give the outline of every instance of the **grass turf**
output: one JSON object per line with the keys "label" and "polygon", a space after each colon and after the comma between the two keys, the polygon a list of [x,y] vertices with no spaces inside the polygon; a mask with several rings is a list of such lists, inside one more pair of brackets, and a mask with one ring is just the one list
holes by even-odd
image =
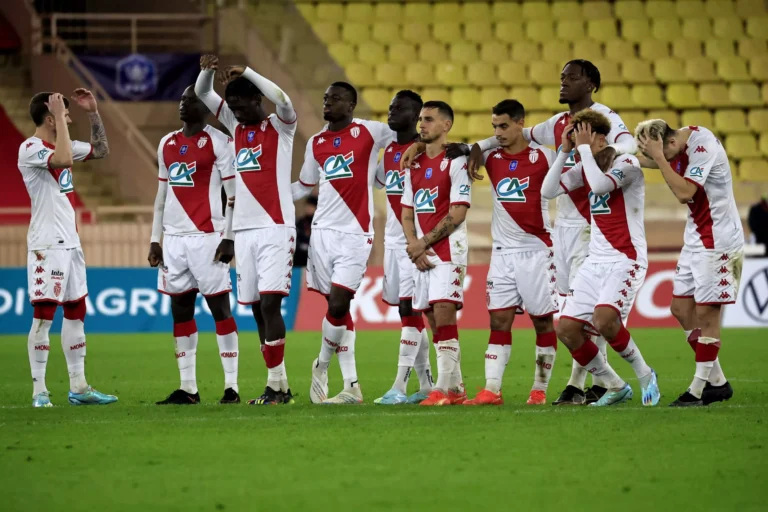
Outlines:
{"label": "grass turf", "polygon": [[[309,367],[319,348],[317,333],[290,333],[286,354],[289,379],[298,396],[296,405],[275,407],[219,406],[223,379],[214,334],[201,334],[197,360],[202,406],[153,406],[179,384],[170,335],[89,335],[87,378],[98,390],[119,395],[119,403],[102,407],[72,407],[66,404],[67,374],[58,336],[52,336],[47,380],[56,408],[32,410],[25,336],[0,336],[0,493],[4,510],[265,510],[487,510],[513,507],[517,510],[764,510],[768,469],[768,390],[763,365],[768,356],[765,330],[725,330],[721,357],[736,394],[730,402],[700,409],[671,409],[665,406],[687,387],[693,372],[693,355],[678,330],[635,330],[634,334],[648,362],[657,370],[663,395],[660,408],[641,408],[636,379],[629,380],[636,392],[633,402],[608,409],[524,406],[533,377],[533,332],[515,331],[512,358],[505,375],[505,406],[492,408],[434,408],[374,406],[369,402],[389,389],[396,369],[397,332],[360,332],[357,343],[358,369],[367,404],[363,406],[314,406],[308,402]],[[240,391],[244,400],[261,394],[266,376],[255,332],[240,332]],[[462,331],[464,376],[469,393],[482,386],[486,332]],[[566,384],[571,361],[561,346],[548,397],[552,401]],[[330,394],[335,394],[342,386],[337,363],[332,364]],[[608,354],[620,374],[631,376],[629,365]]]}

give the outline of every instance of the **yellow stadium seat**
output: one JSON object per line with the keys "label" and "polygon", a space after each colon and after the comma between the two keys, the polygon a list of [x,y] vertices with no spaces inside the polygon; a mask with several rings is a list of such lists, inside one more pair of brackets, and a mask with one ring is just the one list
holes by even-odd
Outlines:
{"label": "yellow stadium seat", "polygon": [[768,132],[768,109],[753,108],[749,110],[747,117],[749,126],[753,131],[758,132]]}
{"label": "yellow stadium seat", "polygon": [[713,32],[717,38],[729,40],[736,40],[742,38],[744,35],[744,25],[741,18],[733,17],[718,17],[714,19]]}
{"label": "yellow stadium seat", "polygon": [[739,57],[730,57],[732,58],[721,59],[717,61],[717,72],[719,77],[723,80],[728,82],[747,81],[751,80],[750,74],[748,69],[746,59]]}
{"label": "yellow stadium seat", "polygon": [[368,23],[374,21],[375,17],[373,7],[370,3],[351,3],[346,5],[345,14],[345,20],[348,22],[359,22]]}
{"label": "yellow stadium seat", "polygon": [[340,42],[328,44],[328,52],[335,61],[342,67],[348,63],[357,60],[355,46]]}
{"label": "yellow stadium seat", "polygon": [[732,40],[708,39],[710,40],[705,41],[705,54],[707,57],[715,59],[728,58],[735,56],[735,46]]}
{"label": "yellow stadium seat", "polygon": [[450,102],[450,92],[447,88],[437,87],[426,87],[421,91],[421,95],[424,101],[441,101]]}
{"label": "yellow stadium seat", "polygon": [[597,67],[600,72],[602,84],[617,84],[624,83],[624,80],[621,74],[618,61],[604,60],[600,60],[592,60],[593,64]]}
{"label": "yellow stadium seat", "polygon": [[[450,134],[452,138],[462,138],[460,139],[468,138],[471,134],[469,130],[468,119],[468,115],[456,113],[454,117],[454,122],[451,129]],[[456,106],[452,104],[452,108]]]}
{"label": "yellow stadium seat", "polygon": [[587,20],[587,34],[591,39],[602,42],[612,42],[618,38],[616,26],[616,20],[612,19],[599,19],[595,20]]}
{"label": "yellow stadium seat", "polygon": [[766,41],[755,39],[740,39],[737,43],[738,55],[745,58],[761,57],[768,54],[768,45]]}
{"label": "yellow stadium seat", "polygon": [[739,16],[746,18],[753,16],[765,15],[768,10],[763,0],[736,0],[736,10]]}
{"label": "yellow stadium seat", "polygon": [[763,103],[768,104],[768,82],[764,82],[761,88],[761,95]]}
{"label": "yellow stadium seat", "polygon": [[522,17],[522,9],[519,3],[507,2],[493,2],[491,9],[493,10],[491,16],[494,20],[519,19]]}
{"label": "yellow stadium seat", "polygon": [[[508,95],[501,99],[511,98],[516,100],[522,104],[526,110],[536,110],[545,108],[541,102],[539,92],[535,89],[537,88],[521,86],[512,88]],[[562,106],[558,104],[557,109],[562,109]],[[559,98],[559,90],[558,92],[558,100]]]}
{"label": "yellow stadium seat", "polygon": [[526,108],[525,120],[524,123],[526,127],[532,127],[536,125],[549,120],[553,116],[552,112],[548,111],[535,111],[531,112]]}
{"label": "yellow stadium seat", "polygon": [[682,113],[681,120],[682,126],[703,126],[712,128],[714,124],[712,113],[709,110],[696,109],[692,110],[684,110]]}
{"label": "yellow stadium seat", "polygon": [[605,59],[617,62],[621,62],[629,58],[634,58],[636,54],[634,43],[622,40],[617,40],[605,44]]}
{"label": "yellow stadium seat", "polygon": [[722,16],[735,17],[737,14],[732,0],[706,0],[705,11],[710,18],[715,19]]}
{"label": "yellow stadium seat", "polygon": [[666,98],[669,105],[675,108],[682,108],[682,109],[699,107],[701,104],[698,98],[698,92],[696,86],[689,84],[671,84],[667,87]]}
{"label": "yellow stadium seat", "polygon": [[746,33],[751,37],[755,39],[764,40],[768,39],[768,16],[762,16],[758,17],[752,17],[747,20],[747,26]]}
{"label": "yellow stadium seat", "polygon": [[464,40],[479,43],[485,43],[493,32],[492,24],[487,20],[483,21],[472,21],[464,24]]}
{"label": "yellow stadium seat", "polygon": [[501,101],[510,97],[508,89],[496,86],[498,87],[486,87],[481,90],[480,94],[479,107],[490,114],[492,107]]}
{"label": "yellow stadium seat", "polygon": [[461,7],[459,18],[460,19],[466,22],[479,21],[487,21],[493,19],[492,16],[491,9],[488,3],[483,3],[465,2]]}
{"label": "yellow stadium seat", "polygon": [[465,74],[465,67],[462,65],[456,64],[449,62],[436,63],[435,74],[438,84],[446,86],[460,86],[467,85],[467,82]]}
{"label": "yellow stadium seat", "polygon": [[378,85],[374,76],[372,66],[369,64],[358,62],[352,62],[345,65],[345,72],[350,81],[357,86],[364,87]]}
{"label": "yellow stadium seat", "polygon": [[434,64],[430,62],[412,62],[405,65],[405,83],[417,87],[434,85],[436,80],[434,73]]}
{"label": "yellow stadium seat", "polygon": [[713,60],[706,57],[687,58],[684,62],[684,72],[686,79],[695,83],[716,82],[720,81],[715,71],[715,63]]}
{"label": "yellow stadium seat", "polygon": [[534,61],[529,64],[529,74],[531,81],[535,84],[540,86],[545,85],[559,85],[561,68],[559,64],[557,63],[542,61]]}
{"label": "yellow stadium seat", "polygon": [[297,3],[296,6],[301,14],[307,21],[312,22],[317,19],[316,7],[312,4],[306,3]]}
{"label": "yellow stadium seat", "polygon": [[[320,87],[325,87],[337,76],[334,72],[333,67],[326,65],[319,66],[307,66],[307,68],[312,70],[310,85]],[[359,86],[364,83],[359,81],[354,83]],[[351,78],[351,76],[347,72],[347,76]]]}
{"label": "yellow stadium seat", "polygon": [[743,110],[739,109],[718,109],[714,115],[714,126],[716,131],[728,134],[739,133],[748,133],[751,131],[747,123],[746,116]]}
{"label": "yellow stadium seat", "polygon": [[511,45],[511,60],[519,62],[532,62],[541,59],[541,55],[539,45],[536,43],[528,41],[519,41]]}
{"label": "yellow stadium seat", "polygon": [[680,117],[676,110],[662,109],[656,109],[646,112],[646,119],[662,119],[666,121],[670,127],[677,127],[681,126]]}
{"label": "yellow stadium seat", "polygon": [[368,88],[368,87],[362,90],[362,98],[371,108],[374,112],[378,113],[387,112],[393,95],[391,93],[389,89],[377,88]]}
{"label": "yellow stadium seat", "polygon": [[551,9],[551,18],[556,20],[577,19],[583,18],[579,3],[573,0],[556,0],[552,2]]}
{"label": "yellow stadium seat", "polygon": [[636,59],[627,59],[622,63],[621,68],[622,76],[627,83],[632,84],[649,84],[656,83],[655,77],[652,71],[649,60]]}
{"label": "yellow stadium seat", "polygon": [[573,42],[573,49],[572,54],[575,58],[586,59],[592,61],[604,58],[601,43],[587,39],[577,40]]}
{"label": "yellow stadium seat", "polygon": [[[418,44],[432,40],[429,23],[410,22],[402,25],[402,39],[410,43]],[[412,4],[407,4],[407,7]]]}
{"label": "yellow stadium seat", "polygon": [[739,176],[742,181],[755,182],[759,182],[763,183],[768,182],[768,161],[762,158],[756,158],[752,159],[746,159],[742,160],[739,166]]}
{"label": "yellow stadium seat", "polygon": [[470,114],[468,122],[468,128],[470,140],[479,140],[487,138],[493,134],[491,123],[491,117],[486,113],[481,114]]}
{"label": "yellow stadium seat", "polygon": [[625,125],[632,134],[634,134],[634,128],[641,122],[648,119],[643,111],[631,110],[625,110],[620,113],[620,116]]}
{"label": "yellow stadium seat", "polygon": [[731,102],[728,89],[726,85],[721,83],[717,83],[713,84],[702,84],[699,88],[699,99],[702,105],[709,107],[724,107],[731,106]]}
{"label": "yellow stadium seat", "polygon": [[484,62],[497,63],[504,62],[509,59],[509,48],[508,44],[497,41],[490,41],[485,43],[481,44],[480,51],[480,57]]}
{"label": "yellow stadium seat", "polygon": [[387,57],[389,61],[403,64],[407,64],[417,58],[418,53],[417,52],[416,46],[408,43],[400,42],[391,43],[388,48]]}
{"label": "yellow stadium seat", "polygon": [[548,20],[552,18],[551,10],[549,4],[545,2],[524,2],[522,5],[522,17],[529,20],[539,19],[542,20]]}
{"label": "yellow stadium seat", "polygon": [[685,65],[681,59],[671,57],[667,57],[654,61],[654,72],[658,81],[662,83],[678,83],[687,81],[684,71]]}
{"label": "yellow stadium seat", "polygon": [[652,20],[651,21],[651,33],[654,38],[665,41],[672,41],[676,40],[681,32],[681,28],[680,21],[676,18],[657,18]]}
{"label": "yellow stadium seat", "polygon": [[431,41],[427,41],[419,46],[419,59],[421,60],[435,63],[447,60],[448,53],[444,44]]}
{"label": "yellow stadium seat", "polygon": [[599,102],[618,110],[635,108],[635,106],[630,89],[624,85],[608,85],[602,87],[598,93]]}
{"label": "yellow stadium seat", "polygon": [[685,39],[677,39],[672,44],[672,52],[673,56],[683,59],[688,59],[697,58],[702,56],[702,45],[700,41],[689,40]]}
{"label": "yellow stadium seat", "polygon": [[[684,38],[693,40],[706,41],[711,38],[712,30],[711,22],[709,18],[693,18],[691,19],[684,19],[682,29],[682,33]],[[683,4],[687,2],[679,2]]]}
{"label": "yellow stadium seat", "polygon": [[695,18],[705,18],[709,17],[706,11],[705,2],[702,0],[687,0],[675,2],[675,11],[677,16],[684,20]]}
{"label": "yellow stadium seat", "polygon": [[532,41],[543,42],[553,39],[555,36],[553,24],[551,20],[530,20],[526,22],[525,29],[526,38]]}
{"label": "yellow stadium seat", "polygon": [[463,42],[460,40],[456,40],[450,45],[449,54],[450,60],[457,63],[469,63],[479,61],[479,55],[477,45],[474,43]]}
{"label": "yellow stadium seat", "polygon": [[368,41],[360,44],[357,51],[357,57],[359,61],[371,64],[376,64],[386,60],[386,54],[384,46],[378,43],[372,41]]}
{"label": "yellow stadium seat", "polygon": [[614,3],[614,13],[615,17],[623,21],[631,19],[643,19],[647,17],[643,2],[639,0],[623,0]]}
{"label": "yellow stadium seat", "polygon": [[663,97],[661,88],[657,85],[636,85],[632,88],[631,95],[634,105],[638,106],[654,108],[664,108],[667,104]]}
{"label": "yellow stadium seat", "polygon": [[433,25],[433,39],[436,41],[446,43],[452,43],[463,39],[460,22],[440,22]]}
{"label": "yellow stadium seat", "polygon": [[639,43],[639,54],[641,58],[653,61],[660,59],[668,58],[670,55],[670,44],[666,41],[660,41],[653,39],[647,39]]}
{"label": "yellow stadium seat", "polygon": [[509,61],[499,64],[498,73],[499,79],[503,85],[525,85],[530,84],[530,80],[528,76],[526,65],[523,63],[515,61]]}
{"label": "yellow stadium seat", "polygon": [[646,2],[646,13],[649,18],[676,18],[677,16],[675,2],[668,0],[654,0]]}
{"label": "yellow stadium seat", "polygon": [[559,87],[551,86],[543,87],[539,90],[539,102],[542,108],[553,110],[563,109],[563,105],[559,104]]}
{"label": "yellow stadium seat", "polygon": [[339,3],[320,3],[316,9],[316,16],[318,20],[339,23],[344,17],[344,6]]}
{"label": "yellow stadium seat", "polygon": [[470,63],[469,62],[467,69],[467,76],[469,83],[478,86],[493,86],[499,83],[499,79],[497,74],[495,64],[479,61]]}
{"label": "yellow stadium seat", "polygon": [[436,21],[447,20],[462,20],[461,15],[462,8],[458,2],[451,2],[441,1],[436,3],[433,9],[433,15]]}
{"label": "yellow stadium seat", "polygon": [[402,4],[379,2],[374,2],[374,16],[377,21],[396,22],[401,22],[404,18],[404,9]]}
{"label": "yellow stadium seat", "polygon": [[375,65],[375,79],[379,85],[394,87],[402,85],[404,74],[404,67],[400,64],[388,62],[383,62]]}
{"label": "yellow stadium seat", "polygon": [[763,155],[768,156],[768,134],[763,132],[760,136],[759,141],[759,147],[760,151]]}
{"label": "yellow stadium seat", "polygon": [[648,19],[642,18],[636,19],[626,19],[622,20],[622,38],[628,41],[637,42],[641,42],[649,40],[650,28],[650,23]]}
{"label": "yellow stadium seat", "polygon": [[496,22],[495,34],[495,38],[500,41],[508,43],[519,42],[521,39],[521,35],[523,32],[523,26],[521,22],[516,20],[505,20]]}
{"label": "yellow stadium seat", "polygon": [[383,44],[389,44],[395,41],[399,41],[401,38],[401,34],[400,25],[394,22],[377,22],[372,25],[372,39]]}
{"label": "yellow stadium seat", "polygon": [[312,28],[316,35],[323,43],[328,44],[339,41],[340,39],[338,23],[330,22],[319,22],[313,24]]}
{"label": "yellow stadium seat", "polygon": [[405,4],[404,15],[404,19],[409,22],[416,22],[429,23],[433,18],[433,6],[427,3],[413,2],[408,2]]}
{"label": "yellow stadium seat", "polygon": [[480,111],[483,109],[479,107],[479,98],[480,94],[478,89],[473,87],[454,88],[451,94],[450,104],[454,110],[465,112]]}
{"label": "yellow stadium seat", "polygon": [[610,3],[606,1],[597,1],[595,2],[584,2],[581,7],[582,14],[582,18],[587,19],[609,19],[613,18],[613,10]]}
{"label": "yellow stadium seat", "polygon": [[760,152],[758,147],[756,138],[752,134],[745,135],[734,135],[728,136],[725,140],[725,146],[729,156],[738,159],[745,158],[760,157]]}
{"label": "yellow stadium seat", "polygon": [[572,19],[563,19],[557,21],[556,32],[559,39],[566,41],[577,41],[583,38],[585,34],[584,21],[580,19],[570,20]]}
{"label": "yellow stadium seat", "polygon": [[[763,106],[765,102],[763,98],[760,97],[760,91],[755,83],[733,83],[729,89],[729,93],[730,101],[733,105],[746,107]],[[766,84],[763,84],[763,93],[765,94],[766,90]]]}
{"label": "yellow stadium seat", "polygon": [[544,61],[555,63],[559,66],[571,59],[572,55],[570,42],[558,40],[552,40],[542,44],[542,57]]}

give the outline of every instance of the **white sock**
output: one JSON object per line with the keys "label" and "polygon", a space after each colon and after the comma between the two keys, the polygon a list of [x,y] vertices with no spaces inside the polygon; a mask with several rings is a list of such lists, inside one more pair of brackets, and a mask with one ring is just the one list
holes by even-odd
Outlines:
{"label": "white sock", "polygon": [[640,382],[642,387],[646,386],[650,378],[651,372],[651,368],[646,363],[639,349],[632,338],[630,336],[626,346],[623,350],[617,351],[620,356],[631,365],[636,375]]}
{"label": "white sock", "polygon": [[[217,323],[217,339],[220,355],[225,378],[225,389],[230,388],[239,393],[238,382],[238,363],[239,359],[238,342],[238,333],[234,329],[230,332],[226,334],[218,334],[219,328],[219,323],[223,324],[226,321]],[[234,318],[231,323],[234,325]]]}
{"label": "white sock", "polygon": [[341,345],[338,350],[337,354],[344,384],[344,389],[359,386],[355,358],[355,350],[356,330],[345,330],[345,334],[343,335]]}
{"label": "white sock", "polygon": [[[598,346],[599,350],[603,357],[607,360],[607,348],[608,344],[603,336],[594,336],[594,343]],[[600,378],[593,375],[592,380],[593,386],[597,386],[607,388],[604,382],[602,382]]]}
{"label": "white sock", "polygon": [[[714,386],[720,386],[724,385],[727,381],[722,370],[720,362],[718,356],[715,360],[711,370],[709,374],[709,382]],[[694,330],[684,330],[685,335],[687,340],[689,339],[691,334]]]}
{"label": "white sock", "polygon": [[83,321],[64,318],[62,323],[61,340],[62,346],[67,364],[70,382],[70,390],[75,393],[82,393],[86,391],[88,387],[85,377],[84,369],[86,350],[86,342]]}
{"label": "white sock", "polygon": [[586,366],[587,370],[594,376],[597,375],[600,379],[607,384],[606,389],[614,389],[614,390],[623,388],[626,384],[613,369],[608,363],[602,355],[599,352]]}
{"label": "white sock", "polygon": [[450,389],[460,394],[465,392],[462,372],[461,367],[461,355],[462,355],[460,346],[459,345],[457,355],[457,360],[455,365],[454,370],[451,375]]}
{"label": "white sock", "polygon": [[286,392],[290,390],[288,382],[287,373],[285,366],[285,361],[283,360],[278,367],[281,375],[280,382],[280,391]]}
{"label": "white sock", "polygon": [[[584,390],[586,379],[588,372],[574,359],[572,362],[572,371],[567,385],[575,387],[579,389]],[[593,383],[597,384],[596,383],[595,378],[593,375]]]}
{"label": "white sock", "polygon": [[420,391],[428,393],[430,392],[434,384],[431,369],[430,358],[429,356],[431,344],[425,328],[421,332],[421,340],[419,346],[419,350],[417,354],[414,369],[418,378],[420,387]]}
{"label": "white sock", "polygon": [[542,347],[536,346],[536,356],[534,382],[532,390],[546,391],[551,377],[556,355],[556,349],[553,347]]}
{"label": "white sock", "polygon": [[187,336],[175,336],[175,350],[177,363],[180,374],[180,389],[192,394],[198,393],[196,378],[196,352],[198,341],[198,332],[195,331]]}
{"label": "white sock", "polygon": [[415,327],[403,326],[401,332],[401,338],[399,347],[398,370],[396,379],[392,387],[405,395],[408,381],[412,367],[415,366],[416,358],[420,348],[422,337],[422,332]]}
{"label": "white sock", "polygon": [[319,368],[323,369],[327,369],[334,354],[341,345],[342,339],[347,330],[345,325],[334,325],[329,322],[326,315],[322,322],[322,336],[321,349],[318,358],[319,364]]}
{"label": "white sock", "polygon": [[447,394],[448,390],[451,389],[455,380],[454,375],[459,363],[459,343],[457,339],[441,340],[437,345],[437,355],[438,377],[435,387]]}
{"label": "white sock", "polygon": [[53,321],[39,318],[34,318],[28,338],[28,353],[33,383],[33,396],[43,392],[47,391],[45,380],[47,362],[50,350],[49,333]]}
{"label": "white sock", "polygon": [[[267,371],[268,372],[267,385],[275,391],[280,391],[285,384],[286,389],[283,391],[287,391],[287,377],[285,374],[284,359],[282,359],[279,364],[272,367],[268,366]],[[277,340],[265,342],[265,351],[271,351],[273,347],[283,347],[284,351],[285,338]],[[275,364],[272,362],[268,364]],[[279,353],[277,355],[279,358]],[[268,355],[267,357],[272,357]]]}
{"label": "white sock", "polygon": [[485,369],[486,383],[485,388],[494,393],[498,394],[501,390],[504,371],[510,357],[511,351],[511,345],[488,344],[485,356]]}
{"label": "white sock", "polygon": [[693,380],[688,390],[688,392],[700,399],[711,372],[715,361],[706,361],[704,362],[696,362],[696,369]]}

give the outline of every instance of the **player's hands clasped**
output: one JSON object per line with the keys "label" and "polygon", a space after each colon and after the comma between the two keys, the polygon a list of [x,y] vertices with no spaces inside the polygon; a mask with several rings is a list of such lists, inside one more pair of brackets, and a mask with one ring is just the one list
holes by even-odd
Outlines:
{"label": "player's hands clasped", "polygon": [[207,54],[201,56],[200,61],[200,66],[201,70],[218,70],[218,57],[214,55]]}
{"label": "player's hands clasped", "polygon": [[242,75],[247,67],[243,65],[232,65],[228,66],[221,72],[220,79],[223,84],[226,84]]}
{"label": "player's hands clasped", "polygon": [[564,130],[561,136],[561,146],[560,150],[564,153],[569,153],[574,149],[574,144],[572,139],[572,135],[575,128],[573,124],[569,124]]}
{"label": "player's hands clasped", "polygon": [[66,108],[62,94],[58,93],[54,93],[49,96],[46,105],[51,113],[56,117],[61,116],[65,116],[67,108]]}
{"label": "player's hands clasped", "polygon": [[156,242],[151,242],[149,251],[148,260],[151,267],[156,267],[163,264],[163,252],[162,248],[160,244]]}
{"label": "player's hands clasped", "polygon": [[234,241],[227,239],[223,239],[220,243],[218,247],[214,258],[214,262],[221,262],[227,264],[231,262],[234,257]]}

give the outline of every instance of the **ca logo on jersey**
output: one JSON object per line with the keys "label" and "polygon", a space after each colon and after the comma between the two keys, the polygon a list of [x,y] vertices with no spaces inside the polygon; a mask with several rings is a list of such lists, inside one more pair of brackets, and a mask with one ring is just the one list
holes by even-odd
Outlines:
{"label": "ca logo on jersey", "polygon": [[387,195],[403,195],[404,185],[405,171],[395,170],[387,171],[385,180],[386,192]]}
{"label": "ca logo on jersey", "polygon": [[434,213],[436,210],[435,201],[438,196],[438,186],[431,189],[419,189],[414,196],[414,207],[416,213]]}
{"label": "ca logo on jersey", "polygon": [[194,181],[192,176],[196,170],[196,162],[187,163],[183,162],[175,162],[168,167],[169,181],[169,186],[194,186]]}
{"label": "ca logo on jersey", "polygon": [[64,194],[72,192],[74,188],[73,183],[71,169],[67,168],[61,171],[58,178],[58,182],[60,189],[60,193],[64,193]]}
{"label": "ca logo on jersey", "polygon": [[[565,162],[563,168],[563,172],[564,172],[575,166],[577,162],[576,163],[575,154],[575,149],[570,152],[569,151],[568,157]],[[560,152],[562,148],[562,144],[558,148],[558,152]]]}
{"label": "ca logo on jersey", "polygon": [[324,163],[323,168],[326,175],[326,179],[330,181],[336,179],[353,177],[353,174],[350,166],[354,161],[354,156],[353,151],[343,155],[336,155],[328,157]]}
{"label": "ca logo on jersey", "polygon": [[497,197],[499,202],[526,202],[526,197],[524,192],[529,186],[529,176],[521,179],[507,177],[501,180],[500,180],[496,187]]}
{"label": "ca logo on jersey", "polygon": [[611,194],[594,194],[593,192],[589,192],[589,197],[591,212],[592,215],[597,215],[610,214],[611,212],[610,206],[608,204],[608,200]]}
{"label": "ca logo on jersey", "polygon": [[260,144],[254,148],[243,148],[237,153],[236,160],[237,172],[261,171],[261,167],[258,159],[262,154],[262,146]]}

